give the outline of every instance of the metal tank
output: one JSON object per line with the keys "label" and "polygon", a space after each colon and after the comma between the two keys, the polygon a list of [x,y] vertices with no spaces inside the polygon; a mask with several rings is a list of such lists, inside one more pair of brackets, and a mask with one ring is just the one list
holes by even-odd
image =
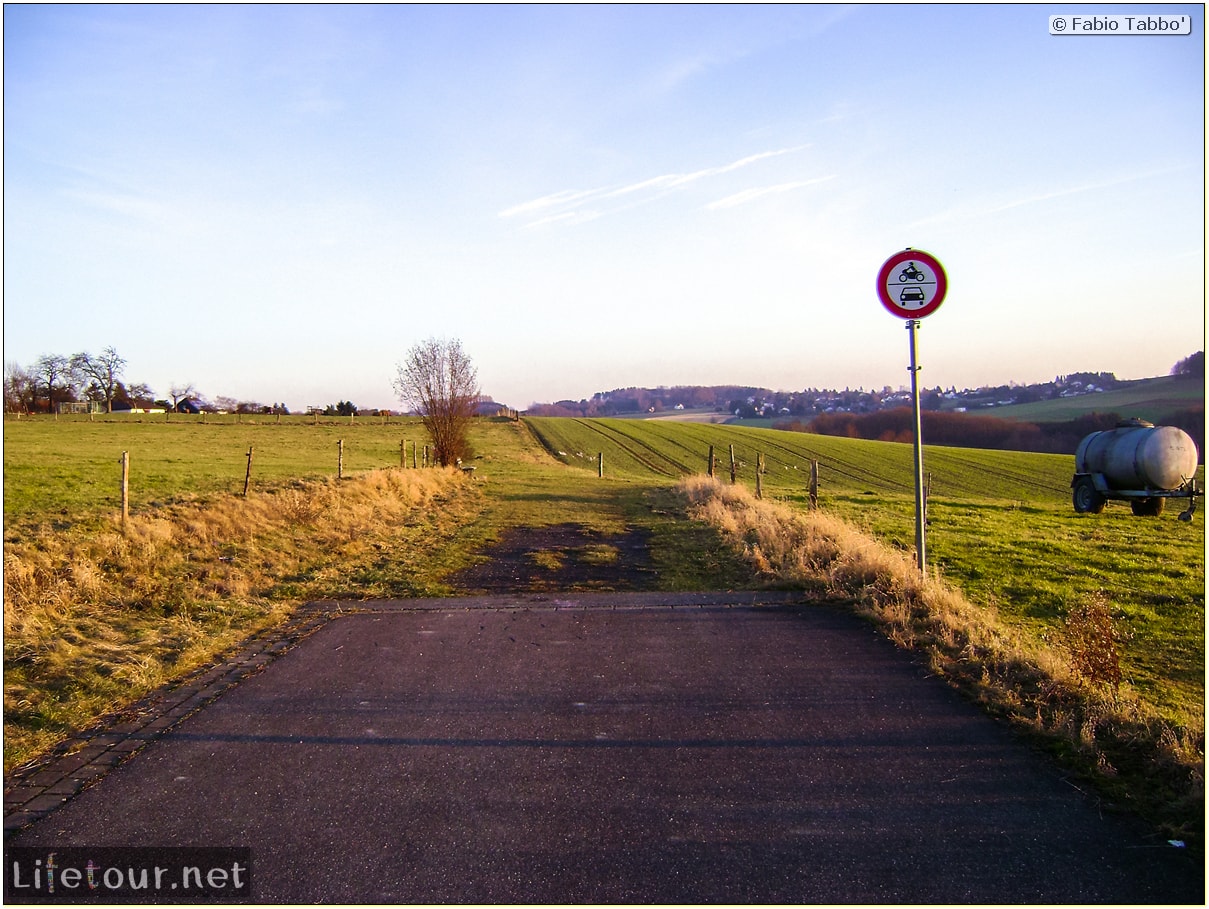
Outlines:
{"label": "metal tank", "polygon": [[1180,517],[1190,521],[1198,492],[1194,479],[1198,463],[1198,452],[1193,439],[1184,431],[1172,426],[1156,426],[1143,420],[1133,419],[1119,422],[1115,429],[1091,433],[1082,440],[1076,450],[1076,472],[1072,482],[1074,507],[1077,512],[1100,513],[1108,499],[1128,500],[1137,515],[1156,515],[1162,512],[1164,498],[1185,497],[1190,501],[1188,512]]}

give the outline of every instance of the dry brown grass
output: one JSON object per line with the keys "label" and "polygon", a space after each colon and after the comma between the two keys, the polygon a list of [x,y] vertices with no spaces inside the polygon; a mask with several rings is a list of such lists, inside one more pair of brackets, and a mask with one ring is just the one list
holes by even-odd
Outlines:
{"label": "dry brown grass", "polygon": [[846,600],[878,624],[894,643],[925,655],[931,669],[975,700],[1046,745],[1068,765],[1117,801],[1129,804],[1177,836],[1200,841],[1203,822],[1204,714],[1177,723],[1163,717],[1113,677],[1105,684],[1088,679],[1086,667],[1076,661],[1070,648],[1056,648],[1000,621],[992,608],[976,607],[943,579],[921,577],[911,554],[892,549],[824,511],[804,513],[778,503],[756,500],[744,487],[724,485],[707,477],[694,477],[679,484],[691,515],[716,527],[747,560],[773,582],[797,585],[821,598]]}
{"label": "dry brown grass", "polygon": [[374,542],[397,537],[400,530],[459,495],[473,495],[462,473],[454,470],[382,470],[347,479],[304,483],[243,497],[227,496],[205,504],[178,505],[131,518],[124,532],[118,520],[88,532],[60,532],[45,526],[9,531],[4,559],[5,769],[40,754],[72,730],[82,728],[107,711],[205,663],[253,633],[284,620],[303,600],[325,595],[323,580]]}

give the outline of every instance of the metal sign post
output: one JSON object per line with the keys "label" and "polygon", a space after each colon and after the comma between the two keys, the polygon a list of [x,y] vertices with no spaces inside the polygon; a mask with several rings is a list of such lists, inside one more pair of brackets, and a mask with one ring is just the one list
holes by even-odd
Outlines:
{"label": "metal sign post", "polygon": [[923,465],[921,412],[918,388],[917,335],[920,319],[909,319],[906,326],[909,333],[909,349],[914,429],[913,438],[915,501],[915,542],[918,568],[922,576],[926,574],[926,525],[923,482]]}
{"label": "metal sign post", "polygon": [[917,564],[921,575],[926,575],[926,513],[924,485],[921,412],[918,382],[917,334],[921,319],[935,312],[943,301],[947,291],[947,275],[942,265],[930,254],[909,248],[890,257],[882,266],[877,279],[878,296],[884,307],[893,315],[907,319],[914,429],[915,511],[915,543]]}

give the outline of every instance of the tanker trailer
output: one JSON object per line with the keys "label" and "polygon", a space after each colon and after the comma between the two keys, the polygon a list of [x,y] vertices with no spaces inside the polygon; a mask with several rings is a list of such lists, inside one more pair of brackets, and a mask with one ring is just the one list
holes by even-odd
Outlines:
{"label": "tanker trailer", "polygon": [[1162,514],[1165,498],[1188,498],[1188,509],[1178,517],[1189,522],[1195,509],[1195,497],[1204,493],[1196,487],[1195,478],[1198,462],[1196,444],[1187,433],[1173,426],[1156,426],[1139,418],[1120,421],[1114,429],[1090,433],[1079,444],[1076,451],[1076,472],[1072,481],[1074,510],[1079,513],[1101,513],[1109,499],[1129,501],[1134,515],[1155,516]]}

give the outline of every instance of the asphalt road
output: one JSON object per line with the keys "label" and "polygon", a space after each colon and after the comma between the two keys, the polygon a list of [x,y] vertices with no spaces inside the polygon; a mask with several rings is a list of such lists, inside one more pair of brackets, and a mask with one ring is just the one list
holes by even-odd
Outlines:
{"label": "asphalt road", "polygon": [[1043,756],[967,704],[852,615],[831,607],[717,605],[727,597],[699,597],[670,609],[655,595],[604,594],[563,599],[378,603],[371,612],[341,616],[180,724],[60,808],[8,840],[10,846],[250,846],[254,902],[486,903],[1204,903],[1204,865],[1130,818],[1103,811]]}

